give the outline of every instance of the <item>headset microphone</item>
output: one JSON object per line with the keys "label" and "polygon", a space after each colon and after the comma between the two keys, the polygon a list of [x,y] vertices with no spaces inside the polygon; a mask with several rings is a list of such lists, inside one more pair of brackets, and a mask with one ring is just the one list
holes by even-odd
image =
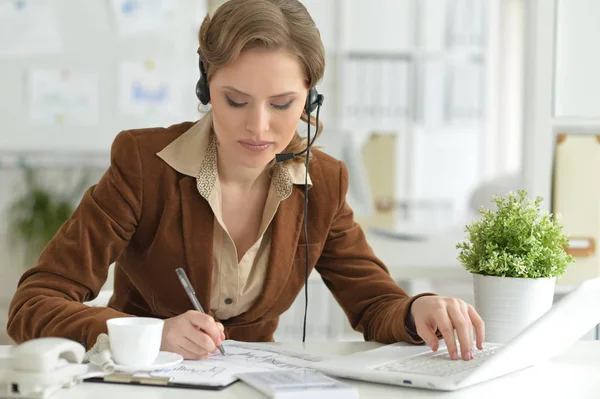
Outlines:
{"label": "headset microphone", "polygon": [[[324,99],[323,95],[318,93],[315,88],[311,88],[307,97],[305,109],[308,117],[308,122],[307,145],[305,149],[299,152],[295,153],[284,153],[276,154],[275,158],[277,163],[287,161],[304,154],[309,151],[310,147],[312,146],[318,135],[319,119],[319,115],[320,107],[323,103]],[[310,115],[315,109],[317,110],[316,121],[316,131],[314,136],[311,141],[310,130]]]}

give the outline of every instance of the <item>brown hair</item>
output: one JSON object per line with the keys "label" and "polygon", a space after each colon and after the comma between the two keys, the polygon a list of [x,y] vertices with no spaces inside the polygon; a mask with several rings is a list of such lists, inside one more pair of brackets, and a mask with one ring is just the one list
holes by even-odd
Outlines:
{"label": "brown hair", "polygon": [[[224,66],[236,59],[245,50],[256,48],[263,48],[275,50],[285,49],[297,56],[305,72],[309,89],[313,87],[323,78],[325,63],[325,50],[318,30],[313,20],[303,4],[297,0],[230,0],[217,8],[212,17],[207,15],[201,25],[198,38],[199,44],[198,53],[202,58],[208,81],[220,67]],[[284,152],[301,152],[306,146],[306,141],[297,132]],[[294,157],[294,162],[305,162],[305,156]],[[300,118],[305,122],[309,121],[305,110]],[[316,125],[315,115],[311,115],[311,125]],[[319,135],[324,127],[319,122]]]}

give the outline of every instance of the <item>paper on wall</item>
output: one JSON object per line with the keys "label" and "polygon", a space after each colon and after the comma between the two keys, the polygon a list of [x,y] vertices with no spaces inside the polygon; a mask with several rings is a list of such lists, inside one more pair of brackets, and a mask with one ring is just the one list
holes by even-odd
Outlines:
{"label": "paper on wall", "polygon": [[111,6],[115,21],[117,32],[121,37],[127,37],[150,32],[163,30],[175,17],[175,12],[177,8],[177,0],[111,0]]}
{"label": "paper on wall", "polygon": [[31,55],[60,53],[64,48],[58,27],[56,15],[50,1],[10,0],[0,2],[0,57],[15,57]]}
{"label": "paper on wall", "polygon": [[137,116],[164,114],[177,116],[181,114],[181,107],[180,92],[178,85],[177,75],[170,64],[166,62],[162,63],[151,60],[144,62],[122,62],[119,71],[119,108],[123,114]]}
{"label": "paper on wall", "polygon": [[66,69],[40,69],[30,69],[27,83],[30,119],[33,124],[42,125],[67,126],[88,126],[96,124],[98,120],[98,97],[99,91],[97,73],[88,71],[74,71]]}

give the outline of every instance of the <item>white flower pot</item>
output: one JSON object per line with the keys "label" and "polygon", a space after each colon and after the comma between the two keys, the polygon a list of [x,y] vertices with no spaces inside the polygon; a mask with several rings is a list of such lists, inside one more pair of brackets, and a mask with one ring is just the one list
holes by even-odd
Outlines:
{"label": "white flower pot", "polygon": [[485,342],[507,343],[538,318],[551,308],[554,296],[556,278],[543,278],[537,279],[488,276],[473,274],[474,286],[475,308],[485,322]]}

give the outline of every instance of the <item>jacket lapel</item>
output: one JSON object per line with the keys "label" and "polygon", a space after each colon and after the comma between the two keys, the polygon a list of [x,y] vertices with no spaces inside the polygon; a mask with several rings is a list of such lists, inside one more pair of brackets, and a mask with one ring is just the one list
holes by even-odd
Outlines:
{"label": "jacket lapel", "polygon": [[299,188],[295,187],[290,197],[280,203],[278,210],[272,222],[272,239],[268,267],[262,293],[253,306],[245,313],[239,316],[239,321],[253,321],[263,316],[277,301],[286,285],[294,263],[294,259],[303,224],[303,209],[304,193]]}
{"label": "jacket lapel", "polygon": [[196,179],[189,177],[184,177],[179,181],[181,197],[183,236],[186,259],[185,269],[191,283],[196,291],[196,295],[204,310],[210,314],[210,302],[213,266],[213,220],[214,216],[209,205],[199,193],[196,184]]}

